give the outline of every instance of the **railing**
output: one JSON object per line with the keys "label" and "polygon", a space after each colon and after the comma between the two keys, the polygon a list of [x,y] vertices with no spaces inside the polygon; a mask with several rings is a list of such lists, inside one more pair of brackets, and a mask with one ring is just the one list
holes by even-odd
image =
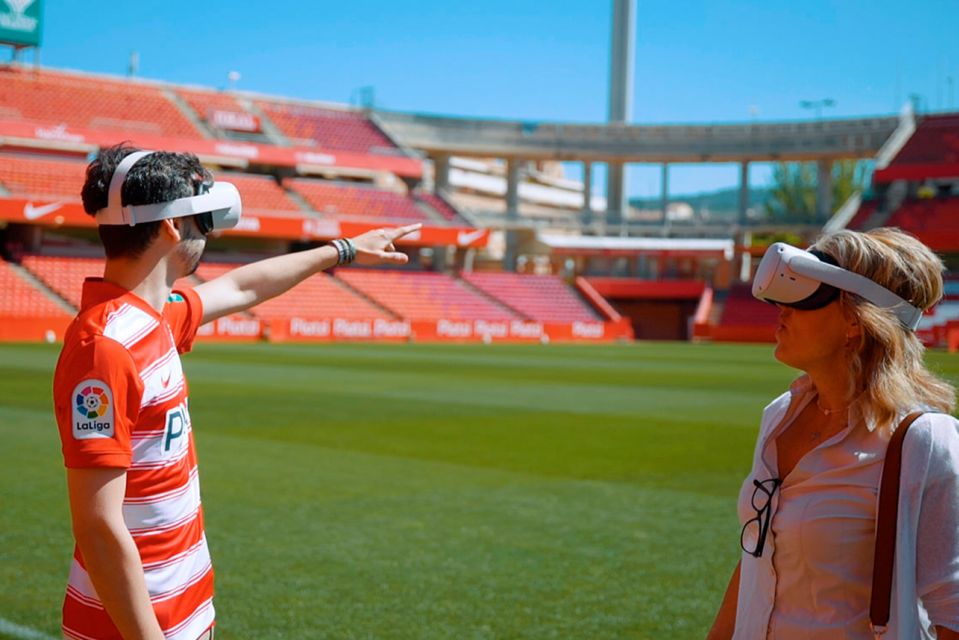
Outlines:
{"label": "railing", "polygon": [[876,156],[875,165],[875,169],[880,170],[887,167],[914,133],[916,129],[915,115],[911,103],[907,103],[902,110],[899,119],[899,123],[896,129],[883,145]]}
{"label": "railing", "polygon": [[828,233],[844,229],[855,216],[862,202],[862,193],[856,190],[827,222],[823,227],[823,231]]}

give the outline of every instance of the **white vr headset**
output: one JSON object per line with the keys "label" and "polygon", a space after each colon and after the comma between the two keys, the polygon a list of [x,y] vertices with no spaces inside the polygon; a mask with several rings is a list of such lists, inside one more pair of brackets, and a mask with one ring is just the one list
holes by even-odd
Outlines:
{"label": "white vr headset", "polygon": [[117,167],[111,179],[108,194],[108,206],[96,212],[96,219],[99,225],[133,225],[142,223],[202,214],[209,214],[200,226],[204,233],[214,230],[228,229],[237,225],[242,213],[242,205],[239,192],[233,184],[225,182],[214,182],[207,193],[173,200],[168,202],[142,205],[121,206],[121,191],[127,174],[139,160],[153,153],[152,151],[138,151],[125,156]]}
{"label": "white vr headset", "polygon": [[866,277],[837,266],[832,256],[816,251],[805,251],[778,241],[768,248],[757,269],[752,286],[752,295],[761,300],[807,310],[824,307],[838,297],[840,289],[856,294],[880,308],[891,310],[905,328],[916,330],[923,312],[894,293]]}

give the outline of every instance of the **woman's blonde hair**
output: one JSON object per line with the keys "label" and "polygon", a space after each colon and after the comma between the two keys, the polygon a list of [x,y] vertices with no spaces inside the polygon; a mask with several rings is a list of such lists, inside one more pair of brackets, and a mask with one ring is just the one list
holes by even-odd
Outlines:
{"label": "woman's blonde hair", "polygon": [[[955,388],[925,368],[924,347],[914,332],[903,327],[892,313],[866,301],[858,295],[843,291],[841,297],[844,311],[860,323],[861,335],[858,344],[852,345],[850,357],[850,397],[867,424],[895,429],[895,420],[901,411],[922,407],[951,414],[955,406]],[[923,311],[937,303],[943,295],[942,262],[938,256],[913,236],[894,228],[881,228],[866,232],[844,230],[827,235],[818,240],[813,247],[833,257],[841,267],[860,274],[887,288]]]}

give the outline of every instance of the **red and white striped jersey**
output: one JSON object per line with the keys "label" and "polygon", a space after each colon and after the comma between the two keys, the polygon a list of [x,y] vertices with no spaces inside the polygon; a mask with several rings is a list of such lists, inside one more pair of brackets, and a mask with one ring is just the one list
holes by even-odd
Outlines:
{"label": "red and white striped jersey", "polygon": [[[190,350],[202,316],[202,302],[193,290],[173,292],[161,315],[137,295],[99,278],[88,278],[84,284],[80,312],[67,331],[54,379],[54,401],[65,465],[70,468],[107,467],[127,469],[122,515],[139,551],[152,604],[167,639],[194,640],[213,624],[213,572],[204,532],[196,456],[188,404],[188,391],[179,354]],[[121,639],[87,575],[79,548],[75,548],[63,610],[63,632],[66,637],[79,640]]]}

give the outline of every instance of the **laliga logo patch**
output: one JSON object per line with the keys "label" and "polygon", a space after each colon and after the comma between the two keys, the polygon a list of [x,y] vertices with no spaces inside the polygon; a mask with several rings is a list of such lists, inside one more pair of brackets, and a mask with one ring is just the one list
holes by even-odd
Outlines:
{"label": "laliga logo patch", "polygon": [[74,390],[73,423],[73,435],[75,439],[113,438],[114,434],[114,420],[112,392],[106,384],[99,380],[91,379],[79,383]]}

